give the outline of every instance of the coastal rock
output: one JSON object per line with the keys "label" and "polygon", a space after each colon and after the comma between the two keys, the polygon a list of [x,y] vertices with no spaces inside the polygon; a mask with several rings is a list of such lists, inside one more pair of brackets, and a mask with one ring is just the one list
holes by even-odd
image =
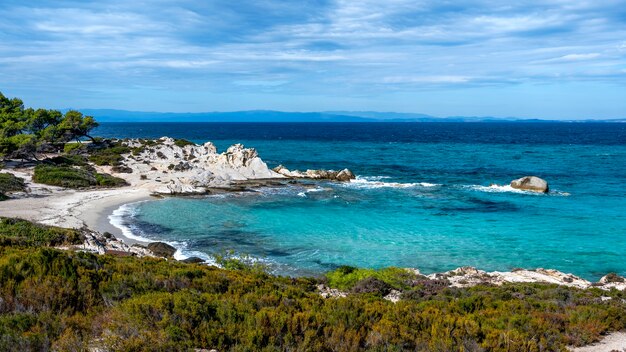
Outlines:
{"label": "coastal rock", "polygon": [[487,272],[471,267],[461,267],[447,272],[428,275],[429,279],[440,279],[444,278],[450,281],[450,287],[469,287],[481,284],[486,284],[501,285],[505,283],[535,282],[556,284],[561,285],[580,288],[587,288],[591,286],[590,282],[576,276],[549,269],[537,269],[533,270],[519,269],[508,272]]}
{"label": "coastal rock", "polygon": [[352,172],[352,171],[346,168],[346,169],[341,170],[336,176],[336,180],[341,181],[349,181],[356,178],[356,177]]}
{"label": "coastal rock", "polygon": [[286,177],[271,170],[260,158],[256,150],[251,148],[246,148],[240,144],[236,144],[230,147],[223,153],[218,153],[216,147],[210,141],[201,145],[180,143],[172,138],[164,137],[157,140],[151,140],[131,139],[122,141],[122,145],[132,148],[132,153],[123,155],[124,169],[116,168],[107,169],[103,167],[103,171],[112,173],[133,185],[140,185],[154,193],[165,194],[195,194],[204,193],[211,188],[229,188],[235,183],[264,179],[278,179]]}
{"label": "coastal rock", "polygon": [[523,190],[531,191],[535,192],[546,193],[549,191],[549,187],[547,181],[535,176],[527,176],[511,181],[510,186],[513,188]]}
{"label": "coastal rock", "polygon": [[84,228],[80,230],[85,242],[81,244],[56,247],[60,249],[82,251],[97,254],[129,255],[143,257],[149,256],[147,257],[155,256],[146,248],[136,244],[131,246],[111,235],[103,234]]}
{"label": "coastal rock", "polygon": [[176,248],[166,243],[160,242],[154,242],[148,244],[147,247],[155,256],[168,258],[173,256],[176,251]]}
{"label": "coastal rock", "polygon": [[598,283],[601,288],[605,289],[609,289],[614,288],[621,291],[626,290],[626,278],[623,277],[614,273],[609,273],[600,279]]}
{"label": "coastal rock", "polygon": [[347,297],[347,293],[343,291],[341,291],[337,289],[331,288],[323,284],[318,284],[316,287],[318,291],[319,294],[324,298],[338,298]]}
{"label": "coastal rock", "polygon": [[204,263],[205,261],[204,259],[197,257],[191,257],[181,260],[181,262],[191,264]]}
{"label": "coastal rock", "polygon": [[328,170],[313,170],[309,169],[304,172],[297,170],[291,171],[282,165],[280,165],[273,169],[273,171],[284,176],[291,178],[313,179],[320,180],[348,181],[356,178],[354,174],[348,169],[344,169],[340,171]]}

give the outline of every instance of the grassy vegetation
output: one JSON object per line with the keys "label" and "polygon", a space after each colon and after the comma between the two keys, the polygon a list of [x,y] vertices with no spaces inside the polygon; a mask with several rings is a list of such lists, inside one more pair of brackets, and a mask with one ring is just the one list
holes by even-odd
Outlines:
{"label": "grassy vegetation", "polygon": [[21,192],[27,190],[23,179],[15,176],[9,173],[0,173],[0,201],[5,200],[10,198],[5,193],[14,192]]}
{"label": "grassy vegetation", "polygon": [[124,180],[107,174],[97,173],[93,169],[86,166],[66,165],[68,164],[58,165],[52,165],[40,164],[35,167],[33,177],[33,181],[38,183],[76,189],[91,187],[119,187],[127,184]]}
{"label": "grassy vegetation", "polygon": [[95,164],[101,166],[105,165],[114,166],[119,166],[123,159],[122,154],[126,154],[131,153],[131,149],[125,146],[122,146],[119,142],[105,148],[95,149],[90,152],[89,160]]}
{"label": "grassy vegetation", "polygon": [[[418,350],[423,351],[562,351],[567,344],[581,345],[597,340],[602,333],[622,329],[626,324],[626,310],[623,302],[624,292],[603,292],[597,289],[583,290],[539,284],[512,284],[499,287],[480,286],[468,289],[441,288],[433,295],[414,295],[395,304],[372,294],[352,294],[345,298],[323,299],[316,291],[317,279],[276,277],[244,266],[232,270],[151,258],[101,256],[36,247],[46,241],[4,241],[0,247],[0,351],[46,350],[83,350],[89,347],[98,347],[113,351],[175,351],[196,348],[216,348],[221,351],[354,351],[361,350],[384,351]],[[37,238],[38,231],[44,232],[43,238],[54,238],[58,230],[2,219],[0,238],[17,232],[23,238]],[[372,274],[390,282],[398,281],[394,269]],[[354,270],[342,277],[353,274],[366,271]],[[614,299],[602,301],[600,296],[608,296]],[[409,290],[419,290],[423,283]]]}
{"label": "grassy vegetation", "polygon": [[82,243],[83,237],[78,230],[46,226],[32,223],[25,220],[0,217],[0,246],[25,246],[29,247],[38,246],[56,246],[66,244],[73,244]]}

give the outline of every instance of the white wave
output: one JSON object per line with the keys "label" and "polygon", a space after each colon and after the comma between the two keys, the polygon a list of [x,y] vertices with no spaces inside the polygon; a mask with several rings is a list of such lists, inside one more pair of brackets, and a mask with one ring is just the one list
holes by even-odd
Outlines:
{"label": "white wave", "polygon": [[134,217],[136,214],[136,205],[145,201],[139,202],[124,204],[112,212],[108,217],[110,224],[119,229],[125,237],[131,239],[144,242],[152,242],[152,240],[138,235],[134,233],[129,226],[127,226],[124,220],[127,217]]}
{"label": "white wave", "polygon": [[173,246],[177,249],[173,256],[177,260],[183,260],[192,257],[197,257],[203,260],[205,264],[212,265],[216,265],[217,263],[213,257],[203,252],[195,250],[189,250],[186,242],[179,243],[173,242],[166,242]]}
{"label": "white wave", "polygon": [[490,193],[512,193],[532,195],[542,195],[543,193],[536,192],[516,189],[508,185],[494,185],[487,186],[479,185],[467,185],[462,187],[477,191],[485,192]]}
{"label": "white wave", "polygon": [[303,197],[307,197],[307,193],[310,193],[327,191],[330,189],[328,188],[321,188],[317,187],[319,188],[310,188],[305,190],[298,193],[297,194],[298,196]]}
{"label": "white wave", "polygon": [[[121,231],[124,237],[134,240],[144,242],[155,242],[155,240],[150,238],[144,237],[139,235],[130,228],[125,222],[125,218],[134,217],[137,213],[136,205],[146,201],[142,201],[138,202],[125,204],[114,210],[112,214],[108,216],[109,222]],[[160,241],[168,244],[177,249],[173,256],[177,260],[183,260],[193,256],[203,259],[209,264],[214,264],[215,262],[213,258],[204,253],[197,251],[191,251],[187,249],[187,243],[183,242],[169,241]]]}
{"label": "white wave", "polygon": [[427,187],[436,187],[441,185],[437,184],[425,182],[408,183],[390,182],[384,182],[379,180],[390,177],[383,176],[365,177],[357,176],[357,178],[352,180],[348,183],[345,183],[346,186],[351,187],[365,189],[390,188],[404,188]]}

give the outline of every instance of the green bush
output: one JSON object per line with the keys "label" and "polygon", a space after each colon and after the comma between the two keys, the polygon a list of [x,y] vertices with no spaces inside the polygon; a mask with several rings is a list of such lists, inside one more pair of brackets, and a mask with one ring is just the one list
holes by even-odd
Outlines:
{"label": "green bush", "polygon": [[40,164],[35,167],[33,177],[34,182],[75,189],[91,187],[118,187],[128,184],[122,179],[106,174],[97,173],[88,167],[83,167],[60,165],[48,165]]}
{"label": "green bush", "polygon": [[192,142],[185,139],[176,139],[174,143],[177,146],[182,148],[183,147],[189,145],[194,145],[196,144]]}
{"label": "green bush", "polygon": [[96,173],[95,175],[98,185],[98,186],[107,187],[119,187],[127,185],[127,182],[123,179],[106,174],[100,173]]}
{"label": "green bush", "polygon": [[67,143],[65,144],[63,149],[64,153],[68,154],[73,152],[76,151],[84,151],[87,149],[86,145],[82,143],[72,142],[71,143]]}
{"label": "green bush", "polygon": [[0,246],[10,245],[17,246],[55,246],[65,244],[71,244],[82,243],[84,238],[77,230],[41,225],[24,220],[0,217]]}
{"label": "green bush", "polygon": [[114,166],[120,165],[120,164],[123,159],[122,154],[126,154],[131,153],[131,149],[118,143],[112,146],[100,149],[96,149],[92,151],[89,160],[95,164],[101,166],[105,165]]}
{"label": "green bush", "polygon": [[335,288],[342,290],[352,290],[358,282],[368,278],[374,278],[383,282],[395,289],[404,289],[411,286],[411,282],[419,279],[418,275],[401,268],[391,267],[377,270],[373,269],[357,268],[346,266],[342,266],[335,270],[326,274],[329,286]]}
{"label": "green bush", "polygon": [[69,188],[84,188],[97,185],[97,181],[94,174],[82,168],[67,166],[60,166],[39,164],[35,167],[33,177],[34,182]]}
{"label": "green bush", "polygon": [[5,193],[14,192],[22,192],[26,190],[26,186],[23,179],[16,176],[10,173],[0,173],[0,201],[5,200],[9,198]]}

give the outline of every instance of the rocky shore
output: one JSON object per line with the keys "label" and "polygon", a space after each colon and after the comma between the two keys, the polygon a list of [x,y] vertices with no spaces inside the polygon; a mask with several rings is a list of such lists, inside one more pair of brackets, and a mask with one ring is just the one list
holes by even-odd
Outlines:
{"label": "rocky shore", "polygon": [[124,179],[131,185],[148,189],[151,193],[175,195],[203,194],[221,190],[240,190],[244,187],[262,186],[290,179],[300,179],[348,181],[355,178],[353,173],[346,169],[340,171],[326,170],[308,170],[304,172],[296,171],[292,172],[281,166],[272,170],[259,156],[255,148],[246,148],[241,144],[233,145],[220,154],[213,143],[209,142],[199,145],[181,142],[169,137],[163,137],[157,140],[147,140],[135,139],[119,141],[122,146],[130,148],[131,153],[123,154],[121,164],[113,167],[103,165],[100,170]]}

